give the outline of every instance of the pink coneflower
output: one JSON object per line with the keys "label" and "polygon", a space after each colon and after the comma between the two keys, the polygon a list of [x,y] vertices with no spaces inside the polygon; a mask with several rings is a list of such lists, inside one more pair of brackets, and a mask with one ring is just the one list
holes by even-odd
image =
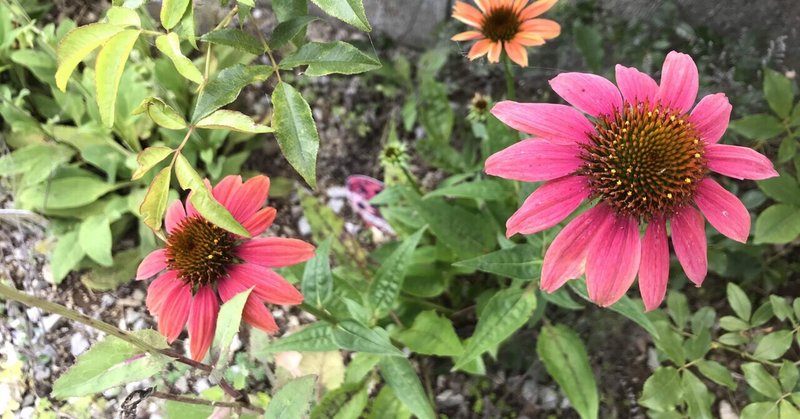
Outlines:
{"label": "pink coneflower", "polygon": [[167,210],[165,223],[168,235],[166,246],[149,254],[141,263],[137,272],[137,279],[145,279],[161,273],[149,286],[146,302],[149,311],[158,317],[158,330],[170,342],[174,341],[188,323],[191,356],[196,360],[202,360],[211,345],[214,336],[220,298],[224,302],[253,286],[243,311],[243,320],[269,333],[278,331],[278,327],[264,303],[287,305],[300,304],[303,300],[302,294],[272,269],[300,263],[314,257],[314,246],[297,239],[271,237],[255,238],[264,232],[274,221],[276,210],[270,207],[262,208],[268,195],[269,179],[265,176],[256,176],[243,183],[241,176],[227,176],[213,188],[213,195],[254,238],[249,239],[231,233],[211,223],[200,216],[189,202],[176,201]]}
{"label": "pink coneflower", "polygon": [[[507,237],[517,233],[532,234],[559,224],[585,200],[596,200],[596,205],[570,222],[557,236],[545,254],[540,286],[549,293],[585,273],[589,297],[603,307],[614,303],[625,294],[638,274],[641,295],[648,311],[658,306],[665,296],[669,268],[668,221],[674,250],[688,278],[699,287],[707,274],[707,247],[703,215],[722,235],[744,243],[750,232],[750,215],[738,198],[708,176],[710,171],[738,179],[764,179],[778,175],[769,159],[749,148],[717,144],[728,125],[732,105],[722,92],[704,97],[692,110],[698,91],[698,69],[690,56],[673,51],[665,58],[660,85],[639,70],[616,65],[616,86],[602,76],[580,73],[562,73],[550,81],[553,90],[574,107],[556,104],[498,103],[491,112],[510,127],[542,138],[526,139],[491,156],[485,163],[486,173],[518,181],[545,181],[506,222]],[[646,225],[643,239],[640,235],[640,225]]]}
{"label": "pink coneflower", "polygon": [[529,4],[529,0],[474,0],[478,8],[462,1],[455,1],[452,17],[477,29],[460,33],[452,37],[453,41],[477,40],[468,53],[468,58],[472,60],[488,54],[488,60],[492,63],[499,63],[501,52],[505,51],[511,60],[523,67],[528,66],[528,57],[526,47],[543,45],[545,41],[557,37],[560,33],[560,25],[553,20],[536,18],[552,7],[558,0],[539,0]]}

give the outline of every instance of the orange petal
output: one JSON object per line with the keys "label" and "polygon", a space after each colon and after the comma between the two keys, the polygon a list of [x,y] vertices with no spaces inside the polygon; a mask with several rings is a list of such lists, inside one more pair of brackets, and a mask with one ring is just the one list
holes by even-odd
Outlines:
{"label": "orange petal", "polygon": [[461,1],[456,1],[452,17],[468,25],[480,28],[484,19],[484,15],[476,8],[468,4]]}
{"label": "orange petal", "polygon": [[533,32],[545,39],[552,39],[559,36],[561,30],[560,26],[557,22],[547,19],[533,19],[523,22],[520,27],[520,30],[524,32]]}
{"label": "orange petal", "polygon": [[514,0],[511,6],[511,7],[515,14],[519,14],[524,7],[525,7],[529,0]]}
{"label": "orange petal", "polygon": [[491,0],[475,0],[475,2],[478,7],[481,11],[481,12],[486,13],[489,9],[490,6],[491,8]]}
{"label": "orange petal", "polygon": [[519,16],[521,20],[526,20],[534,18],[544,13],[554,6],[557,0],[538,0],[531,4],[523,10]]}
{"label": "orange petal", "polygon": [[489,50],[492,44],[492,41],[487,39],[483,39],[478,41],[473,45],[468,54],[468,58],[471,60],[478,58],[486,54]]}
{"label": "orange petal", "polygon": [[471,40],[480,39],[484,37],[482,33],[477,31],[467,31],[455,35],[450,39],[453,41],[467,41]]}
{"label": "orange petal", "polygon": [[488,54],[488,61],[491,63],[499,63],[500,56],[503,49],[502,42],[493,42],[490,47]]}
{"label": "orange petal", "polygon": [[524,46],[516,42],[512,41],[507,41],[504,45],[505,50],[511,60],[516,63],[522,67],[527,67],[528,63],[528,56],[527,51]]}
{"label": "orange petal", "polygon": [[532,32],[520,32],[514,37],[513,42],[516,42],[526,47],[543,45],[545,42],[544,38],[537,34]]}

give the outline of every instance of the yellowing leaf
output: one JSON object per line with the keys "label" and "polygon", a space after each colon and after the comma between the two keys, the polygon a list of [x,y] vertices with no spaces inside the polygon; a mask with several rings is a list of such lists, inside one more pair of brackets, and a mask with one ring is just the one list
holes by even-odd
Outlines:
{"label": "yellowing leaf", "polygon": [[165,29],[170,29],[177,25],[183,16],[186,9],[191,4],[190,0],[163,0],[160,14],[160,18],[162,25]]}
{"label": "yellowing leaf", "polygon": [[256,123],[253,119],[246,115],[237,111],[227,110],[218,110],[207,116],[196,123],[196,127],[200,128],[215,129],[225,129],[242,132],[251,133],[263,133],[272,132],[275,130],[268,126]]}
{"label": "yellowing leaf", "polygon": [[106,17],[109,23],[119,25],[141,27],[141,20],[138,14],[135,10],[124,7],[114,6],[108,10]]}
{"label": "yellowing leaf", "polygon": [[138,154],[137,159],[138,167],[132,176],[132,180],[136,180],[140,178],[156,165],[173,152],[172,148],[157,146],[149,147]]}
{"label": "yellowing leaf", "polygon": [[186,128],[187,124],[183,117],[170,106],[163,102],[160,98],[154,97],[147,97],[131,114],[138,114],[146,112],[151,119],[158,125],[164,128],[174,130]]}
{"label": "yellowing leaf", "polygon": [[125,29],[124,26],[105,23],[94,23],[74,29],[67,33],[57,46],[57,57],[58,67],[55,76],[57,86],[61,91],[65,91],[68,80],[74,70],[81,61],[92,51],[104,43],[110,38]]}
{"label": "yellowing leaf", "polygon": [[140,207],[140,211],[144,224],[151,228],[152,230],[157,231],[161,229],[163,218],[166,210],[169,190],[169,185],[172,167],[169,166],[162,169],[155,177],[148,190]]}
{"label": "yellowing leaf", "polygon": [[182,53],[180,49],[180,40],[177,34],[173,32],[166,35],[161,35],[157,37],[155,43],[157,48],[172,61],[177,71],[184,77],[197,84],[202,84],[204,80],[203,76],[199,69],[186,57]]}
{"label": "yellowing leaf", "polygon": [[106,126],[111,127],[114,122],[116,101],[120,80],[129,55],[141,31],[137,30],[125,30],[115,35],[107,42],[98,55],[95,68],[96,78],[97,101],[102,121]]}

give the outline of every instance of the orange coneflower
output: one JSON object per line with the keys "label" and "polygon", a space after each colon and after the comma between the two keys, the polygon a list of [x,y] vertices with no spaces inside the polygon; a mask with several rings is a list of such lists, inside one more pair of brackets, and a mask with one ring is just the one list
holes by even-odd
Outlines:
{"label": "orange coneflower", "polygon": [[498,63],[503,49],[510,59],[524,68],[529,63],[525,47],[542,45],[546,40],[556,38],[560,33],[560,26],[556,21],[535,18],[551,8],[558,0],[539,0],[529,4],[529,0],[475,0],[478,9],[462,1],[455,1],[453,17],[478,29],[460,33],[452,37],[453,41],[477,40],[468,53],[468,57],[473,60],[487,54],[489,62]]}

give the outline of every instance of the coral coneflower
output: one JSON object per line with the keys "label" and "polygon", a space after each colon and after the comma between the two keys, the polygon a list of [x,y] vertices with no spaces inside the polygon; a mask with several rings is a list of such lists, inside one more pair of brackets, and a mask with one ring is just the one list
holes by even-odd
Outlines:
{"label": "coral coneflower", "polygon": [[[600,75],[564,72],[550,81],[552,89],[571,105],[501,102],[492,109],[494,116],[515,129],[540,137],[524,140],[490,157],[485,164],[486,173],[520,181],[545,181],[507,221],[507,235],[536,233],[560,223],[585,200],[596,200],[595,206],[571,221],[557,236],[545,254],[540,286],[549,293],[585,273],[590,298],[603,307],[614,303],[624,295],[638,274],[640,292],[648,311],[658,306],[665,296],[669,269],[668,222],[674,251],[688,278],[699,287],[707,274],[707,247],[703,215],[722,235],[744,243],[750,232],[750,215],[738,198],[708,176],[710,171],[734,178],[760,180],[778,175],[769,159],[749,148],[717,143],[727,128],[732,107],[723,93],[705,96],[693,107],[698,91],[698,69],[690,56],[671,51],[664,61],[660,84],[634,68],[616,67],[616,86]],[[640,225],[646,225],[643,239],[640,235]]]}
{"label": "coral coneflower", "polygon": [[477,29],[460,33],[452,37],[452,41],[462,41],[477,40],[468,53],[468,58],[472,60],[488,54],[488,61],[494,63],[499,62],[503,49],[511,60],[524,68],[529,64],[526,47],[543,45],[548,40],[557,37],[560,33],[560,25],[554,21],[537,17],[551,8],[558,0],[539,0],[529,4],[529,0],[475,0],[477,8],[462,1],[455,1],[453,12],[454,18]]}
{"label": "coral coneflower", "polygon": [[146,279],[161,273],[149,286],[146,302],[149,311],[158,317],[158,330],[170,342],[174,341],[188,323],[192,359],[202,360],[211,345],[214,336],[220,297],[223,303],[241,292],[253,287],[243,310],[243,320],[269,333],[277,332],[278,326],[264,303],[294,305],[303,302],[302,294],[272,269],[306,261],[314,256],[314,246],[297,239],[270,237],[258,238],[274,221],[276,209],[268,207],[262,208],[268,195],[269,179],[265,176],[256,176],[243,183],[241,176],[227,176],[212,189],[214,197],[246,228],[253,238],[249,239],[231,233],[205,220],[187,200],[186,206],[179,200],[170,205],[164,221],[168,234],[166,246],[149,254],[140,265],[137,272],[137,279]]}

